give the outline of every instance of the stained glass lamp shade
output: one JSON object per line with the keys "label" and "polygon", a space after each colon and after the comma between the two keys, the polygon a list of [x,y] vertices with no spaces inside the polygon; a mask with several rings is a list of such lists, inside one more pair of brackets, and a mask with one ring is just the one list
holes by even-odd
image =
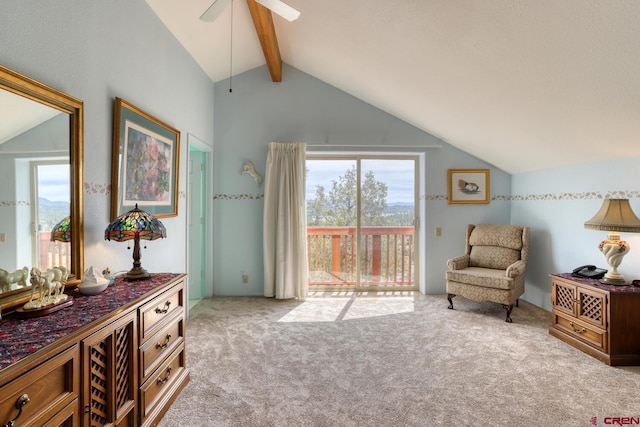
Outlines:
{"label": "stained glass lamp shade", "polygon": [[105,240],[123,241],[134,240],[133,263],[133,268],[124,276],[128,280],[136,280],[148,278],[151,275],[141,266],[140,239],[147,240],[154,240],[166,237],[166,230],[164,226],[158,219],[144,211],[139,209],[136,203],[135,208],[117,218],[110,224],[105,231]]}
{"label": "stained glass lamp shade", "polygon": [[71,223],[70,216],[67,216],[55,225],[52,230],[51,233],[50,241],[54,241],[71,242]]}

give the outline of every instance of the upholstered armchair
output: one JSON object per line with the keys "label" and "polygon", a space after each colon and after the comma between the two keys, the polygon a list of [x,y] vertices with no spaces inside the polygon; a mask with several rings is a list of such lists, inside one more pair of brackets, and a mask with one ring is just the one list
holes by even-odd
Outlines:
{"label": "upholstered armchair", "polygon": [[465,254],[447,261],[446,284],[447,298],[449,302],[448,309],[453,309],[453,303],[452,298],[459,295],[471,300],[481,302],[488,301],[502,304],[506,311],[506,322],[512,323],[511,314],[514,303],[517,307],[518,299],[524,292],[526,265],[528,256],[529,236],[529,228],[515,225],[489,224],[467,225]]}

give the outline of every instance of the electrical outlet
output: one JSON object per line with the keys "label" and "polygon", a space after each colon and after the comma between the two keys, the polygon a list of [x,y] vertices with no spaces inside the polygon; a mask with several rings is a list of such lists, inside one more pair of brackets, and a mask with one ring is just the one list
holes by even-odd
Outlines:
{"label": "electrical outlet", "polygon": [[242,275],[242,283],[244,284],[248,284],[249,282],[249,278],[248,274],[244,273]]}
{"label": "electrical outlet", "polygon": [[435,235],[436,237],[440,237],[441,235],[441,229],[440,227],[436,227],[435,230]]}
{"label": "electrical outlet", "polygon": [[0,242],[6,242],[6,233],[0,233]]}

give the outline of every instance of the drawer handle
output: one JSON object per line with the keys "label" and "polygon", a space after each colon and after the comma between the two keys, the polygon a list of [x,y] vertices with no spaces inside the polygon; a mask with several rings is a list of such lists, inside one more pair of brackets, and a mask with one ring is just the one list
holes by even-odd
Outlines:
{"label": "drawer handle", "polygon": [[169,310],[171,303],[171,301],[166,301],[164,308],[159,308],[158,306],[155,310],[156,313],[159,314],[166,314]]}
{"label": "drawer handle", "polygon": [[14,418],[2,426],[4,427],[12,427],[21,415],[22,413],[23,408],[30,400],[29,396],[25,393],[20,396],[17,400],[15,404],[15,408],[18,409],[18,413]]}
{"label": "drawer handle", "polygon": [[584,327],[580,329],[576,329],[575,326],[573,322],[569,322],[570,325],[573,331],[577,333],[582,334],[588,331],[586,330],[588,329],[584,328]]}
{"label": "drawer handle", "polygon": [[156,346],[157,349],[163,349],[167,348],[171,338],[172,338],[171,334],[167,334],[166,337],[166,339],[164,343],[157,343]]}
{"label": "drawer handle", "polygon": [[157,379],[157,383],[158,385],[162,385],[168,382],[172,369],[173,368],[169,367],[167,369],[167,374],[165,378],[159,378]]}

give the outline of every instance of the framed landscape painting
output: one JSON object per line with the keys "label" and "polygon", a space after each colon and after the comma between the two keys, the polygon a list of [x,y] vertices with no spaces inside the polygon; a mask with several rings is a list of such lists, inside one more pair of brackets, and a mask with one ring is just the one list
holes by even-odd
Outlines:
{"label": "framed landscape painting", "polygon": [[488,204],[490,199],[490,173],[489,169],[450,169],[448,172],[448,204]]}
{"label": "framed landscape painting", "polygon": [[180,136],[180,132],[120,98],[116,98],[115,102],[112,165],[111,212],[111,220],[139,205],[139,208],[157,217],[166,217],[177,216]]}

